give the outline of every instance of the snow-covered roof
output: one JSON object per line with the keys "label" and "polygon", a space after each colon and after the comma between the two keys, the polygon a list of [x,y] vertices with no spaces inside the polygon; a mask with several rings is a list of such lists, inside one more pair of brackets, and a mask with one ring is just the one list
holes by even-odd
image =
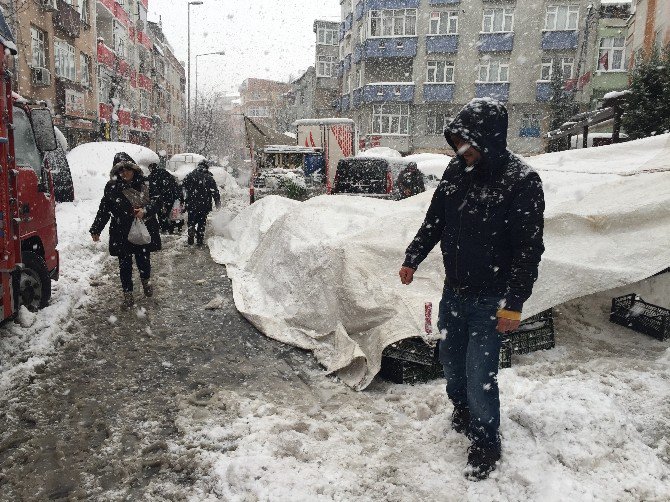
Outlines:
{"label": "snow-covered roof", "polygon": [[284,145],[270,145],[261,150],[265,153],[316,153],[321,152],[321,148],[304,147],[300,146]]}

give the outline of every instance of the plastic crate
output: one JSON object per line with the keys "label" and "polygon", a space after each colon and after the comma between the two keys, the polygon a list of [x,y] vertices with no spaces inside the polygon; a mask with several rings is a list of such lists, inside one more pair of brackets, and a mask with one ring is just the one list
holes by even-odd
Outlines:
{"label": "plastic crate", "polygon": [[670,310],[646,302],[634,293],[618,297],[613,299],[610,316],[610,321],[623,326],[653,337],[661,341],[670,340]]}
{"label": "plastic crate", "polygon": [[539,350],[546,350],[555,347],[555,339],[552,308],[523,320],[518,329],[512,333],[504,335],[504,340],[507,344],[509,348],[510,354],[527,354]]}
{"label": "plastic crate", "polygon": [[443,368],[435,356],[435,345],[428,344],[422,337],[412,337],[387,346],[383,351],[381,364],[380,377],[395,383],[410,383],[425,382],[439,378],[443,376]]}

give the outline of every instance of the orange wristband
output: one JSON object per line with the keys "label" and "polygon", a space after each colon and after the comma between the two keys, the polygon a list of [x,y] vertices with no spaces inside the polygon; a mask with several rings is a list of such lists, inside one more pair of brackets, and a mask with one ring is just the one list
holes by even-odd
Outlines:
{"label": "orange wristband", "polygon": [[521,312],[507,310],[505,309],[499,309],[496,315],[497,317],[512,320],[520,321],[521,319]]}

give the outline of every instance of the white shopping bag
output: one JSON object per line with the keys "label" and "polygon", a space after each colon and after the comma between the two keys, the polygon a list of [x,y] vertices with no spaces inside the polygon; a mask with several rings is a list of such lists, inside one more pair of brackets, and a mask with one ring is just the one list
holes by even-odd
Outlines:
{"label": "white shopping bag", "polygon": [[179,221],[183,219],[183,216],[181,208],[180,201],[178,200],[176,201],[175,201],[170,214],[170,220],[173,221]]}
{"label": "white shopping bag", "polygon": [[135,218],[131,226],[128,236],[128,241],[136,245],[145,245],[151,243],[151,236],[145,224],[141,219]]}

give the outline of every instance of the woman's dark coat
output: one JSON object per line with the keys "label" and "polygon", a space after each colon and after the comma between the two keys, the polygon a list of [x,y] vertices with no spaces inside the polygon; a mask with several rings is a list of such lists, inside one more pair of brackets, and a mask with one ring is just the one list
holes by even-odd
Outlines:
{"label": "woman's dark coat", "polygon": [[112,256],[120,256],[139,253],[146,251],[157,251],[161,249],[161,242],[158,222],[156,217],[157,211],[160,206],[160,199],[154,195],[150,198],[150,202],[144,206],[145,215],[143,220],[151,236],[151,244],[140,246],[130,243],[127,239],[134,218],[134,208],[122,191],[127,188],[133,188],[140,192],[144,189],[148,191],[148,183],[140,168],[133,163],[131,165],[135,172],[135,176],[129,185],[119,177],[120,168],[128,166],[132,159],[126,155],[129,161],[123,157],[122,162],[116,162],[111,172],[112,180],[107,183],[95,220],[90,230],[91,235],[100,235],[109,221],[110,223],[109,251]]}

